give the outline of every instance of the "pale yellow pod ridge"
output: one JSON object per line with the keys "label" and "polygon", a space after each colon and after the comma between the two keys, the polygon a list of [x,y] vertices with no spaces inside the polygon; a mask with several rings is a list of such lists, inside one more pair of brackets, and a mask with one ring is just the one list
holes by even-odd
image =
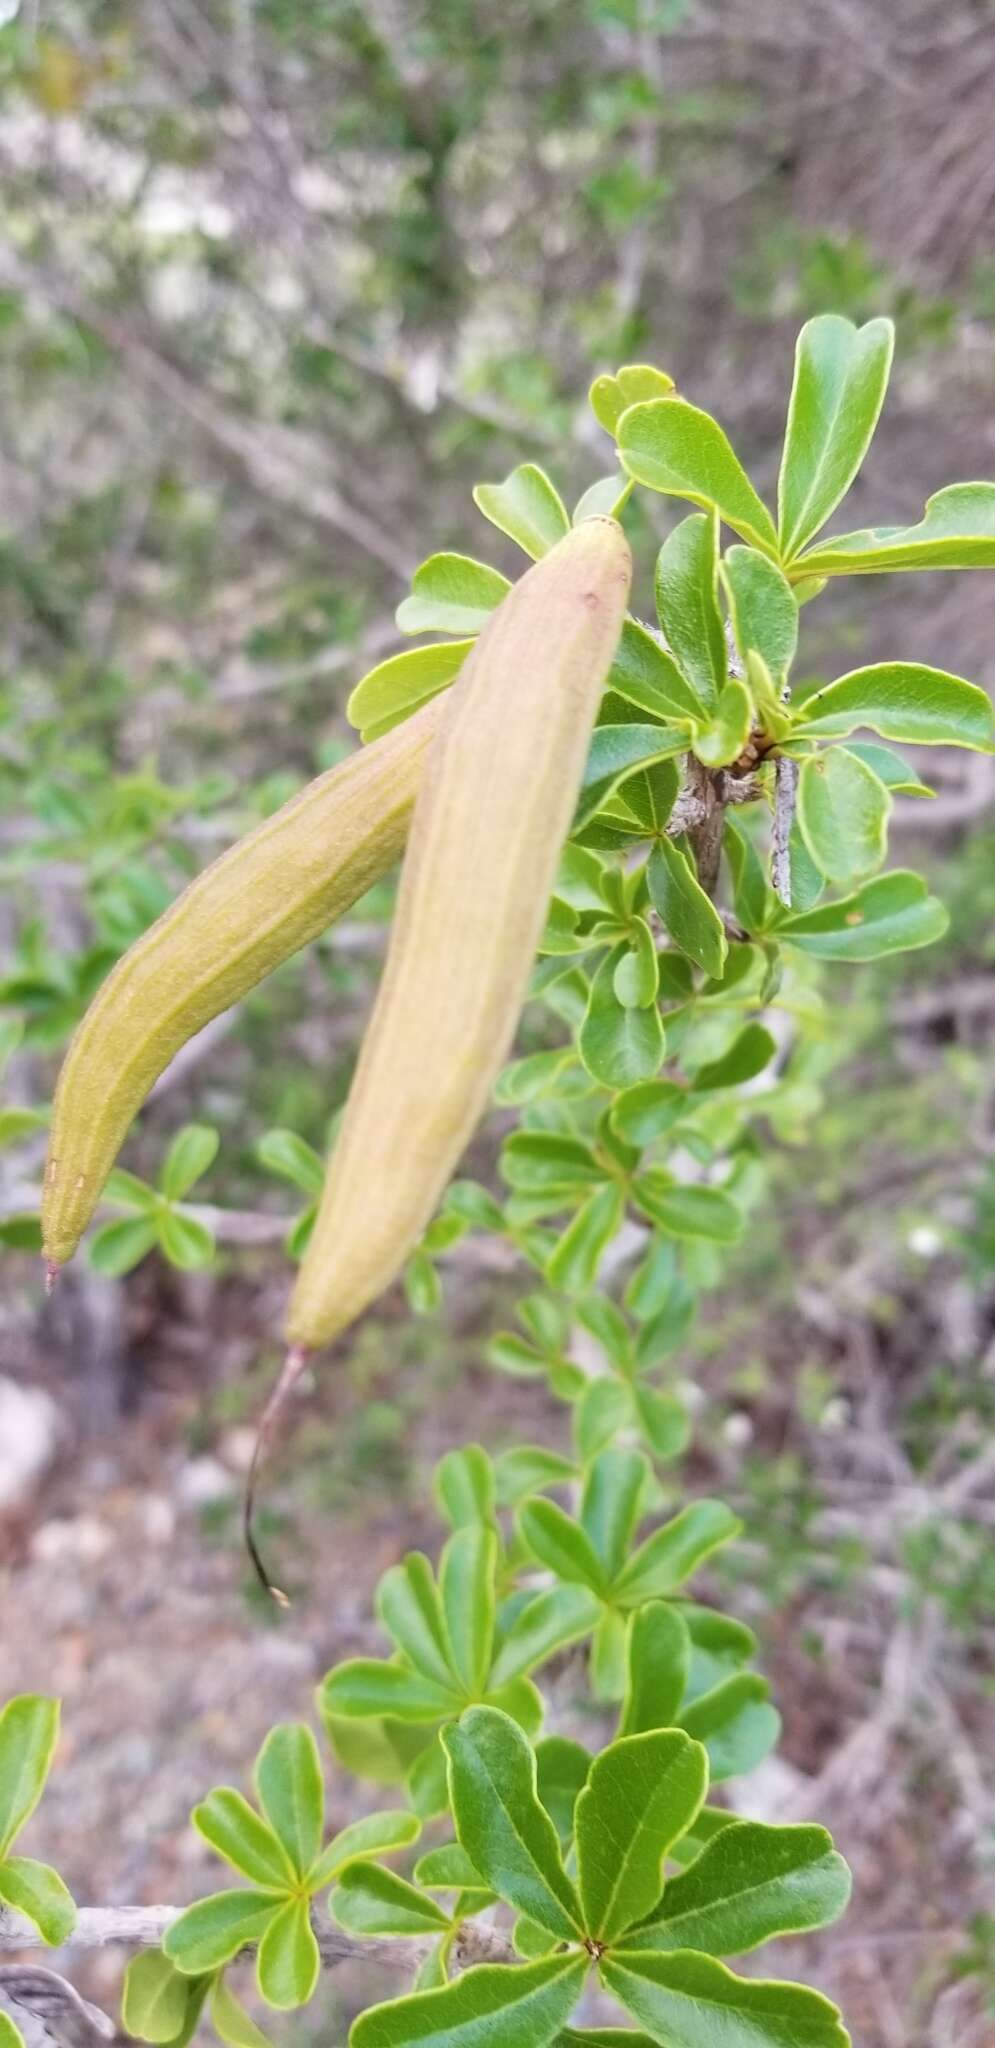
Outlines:
{"label": "pale yellow pod ridge", "polygon": [[628,543],[615,520],[586,520],[525,574],[495,611],[448,699],[446,713],[430,750],[404,862],[387,960],[331,1163],[316,1224],[294,1291],[288,1324],[291,1343],[306,1350],[331,1341],[393,1281],[428,1221],[486,1105],[493,1081],[510,1048],[576,800],[600,696],[620,636],[632,572]]}
{"label": "pale yellow pod ridge", "polygon": [[431,702],[400,727],[323,774],[208,867],[119,961],[95,996],[68,1049],[57,1087],[43,1196],[42,1218],[44,1253],[53,1266],[69,1260],[88,1224],[131,1121],[170,1060],[197,1031],[255,987],[266,975],[326,929],[395,864],[403,849],[431,737],[442,714],[442,700]]}

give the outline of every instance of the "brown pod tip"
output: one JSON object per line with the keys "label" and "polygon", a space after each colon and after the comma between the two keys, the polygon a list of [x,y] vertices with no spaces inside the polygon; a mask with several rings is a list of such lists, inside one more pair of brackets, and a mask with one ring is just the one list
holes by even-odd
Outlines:
{"label": "brown pod tip", "polygon": [[290,1605],[289,1595],[272,1580],[262,1558],[255,1534],[254,1523],[259,1474],[271,1447],[278,1423],[287,1401],[308,1365],[310,1352],[302,1345],[294,1345],[288,1350],[279,1376],[267,1400],[259,1423],[246,1485],[243,1512],[243,1532],[246,1549],[259,1582],[267,1594],[280,1606],[285,1608]]}

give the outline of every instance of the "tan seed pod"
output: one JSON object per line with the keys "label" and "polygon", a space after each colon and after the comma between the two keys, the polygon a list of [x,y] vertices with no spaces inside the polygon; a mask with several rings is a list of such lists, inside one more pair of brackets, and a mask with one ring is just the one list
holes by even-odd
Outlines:
{"label": "tan seed pod", "polygon": [[293,1359],[333,1339],[393,1281],[426,1225],[487,1101],[494,1078],[511,1044],[576,800],[599,699],[621,632],[631,575],[630,549],[620,526],[609,518],[591,518],[563,538],[505,597],[485,629],[453,690],[430,751],[403,868],[387,961],[328,1174],[316,1224],[295,1288],[288,1320]]}
{"label": "tan seed pod", "polygon": [[430,740],[442,714],[442,700],[429,703],[405,724],[320,776],[206,869],[119,961],[96,995],[69,1046],[57,1086],[43,1197],[43,1248],[51,1267],[70,1259],[95,1209],[126,1132],[157,1078],[188,1039],[334,922],[398,860],[404,846]]}

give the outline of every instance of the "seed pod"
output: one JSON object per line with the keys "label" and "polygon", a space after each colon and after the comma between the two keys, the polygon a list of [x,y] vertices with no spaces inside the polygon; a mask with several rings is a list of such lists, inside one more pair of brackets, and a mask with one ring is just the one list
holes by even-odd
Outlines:
{"label": "seed pod", "polygon": [[631,572],[629,546],[617,522],[603,517],[584,521],[529,570],[495,611],[453,691],[429,755],[403,868],[387,961],[334,1152],[313,1235],[298,1277],[290,1312],[291,1357],[332,1340],[392,1281],[423,1230],[485,1106],[495,1076],[510,1046],[576,800],[599,698],[621,631]]}
{"label": "seed pod", "polygon": [[91,1216],[131,1122],[158,1076],[193,1035],[329,926],[393,865],[403,849],[429,742],[442,712],[434,700],[403,725],[322,775],[209,866],[120,960],[99,990],[68,1048],[55,1098],[42,1210],[44,1252],[52,1266],[70,1259]]}

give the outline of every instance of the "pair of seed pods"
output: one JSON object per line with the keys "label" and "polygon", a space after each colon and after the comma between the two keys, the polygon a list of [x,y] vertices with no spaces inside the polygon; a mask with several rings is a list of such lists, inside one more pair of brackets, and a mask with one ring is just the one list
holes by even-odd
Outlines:
{"label": "pair of seed pods", "polygon": [[288,1315],[291,1377],[309,1352],[334,1340],[394,1279],[426,1226],[486,1103],[495,1076],[509,1050],[575,804],[599,701],[625,616],[631,572],[629,545],[615,520],[596,516],[571,531],[510,590],[485,628],[451,692],[317,780],[208,868],[121,960],[99,991],[70,1045],[56,1093],[43,1200],[43,1250],[53,1268],[70,1258],[94,1210],[128,1127],[160,1073],[188,1039],[333,922],[405,852],[386,964]]}

